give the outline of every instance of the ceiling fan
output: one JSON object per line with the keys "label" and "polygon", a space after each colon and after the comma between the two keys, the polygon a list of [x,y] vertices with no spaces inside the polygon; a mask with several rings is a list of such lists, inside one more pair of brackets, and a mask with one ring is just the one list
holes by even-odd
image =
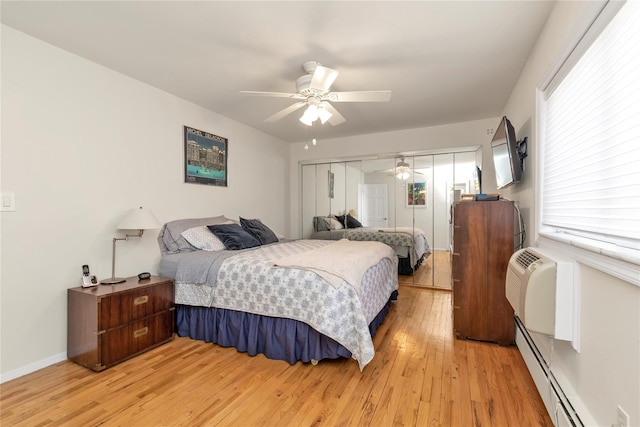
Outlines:
{"label": "ceiling fan", "polygon": [[405,156],[401,156],[399,161],[394,168],[385,169],[377,172],[386,173],[392,176],[396,176],[397,178],[402,180],[406,180],[411,177],[411,174],[422,175],[422,173],[414,169],[412,169],[410,164],[405,161]]}
{"label": "ceiling fan", "polygon": [[347,121],[333,106],[331,102],[388,102],[391,97],[391,90],[368,91],[332,92],[329,89],[339,74],[337,70],[325,67],[316,61],[308,61],[301,66],[307,74],[298,78],[296,82],[296,93],[269,92],[257,91],[241,91],[240,94],[270,97],[282,97],[294,99],[299,101],[276,113],[264,120],[266,122],[275,122],[303,107],[307,107],[300,121],[306,125],[311,126],[315,120],[320,119],[322,124],[328,121],[331,125],[335,126]]}

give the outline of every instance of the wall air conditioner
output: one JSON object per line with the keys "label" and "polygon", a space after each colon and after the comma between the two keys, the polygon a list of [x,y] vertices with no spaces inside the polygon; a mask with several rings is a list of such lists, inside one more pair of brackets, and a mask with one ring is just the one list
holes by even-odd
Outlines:
{"label": "wall air conditioner", "polygon": [[572,263],[559,261],[544,253],[538,248],[525,248],[516,252],[511,256],[508,266],[505,291],[507,299],[526,328],[531,331],[548,335],[560,340],[573,341],[573,330],[574,316],[573,302],[574,298],[573,271]]}

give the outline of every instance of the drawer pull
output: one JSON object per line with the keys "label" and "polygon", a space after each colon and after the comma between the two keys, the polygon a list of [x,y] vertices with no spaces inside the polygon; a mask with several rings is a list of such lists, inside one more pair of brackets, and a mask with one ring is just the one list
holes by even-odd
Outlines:
{"label": "drawer pull", "polygon": [[134,305],[139,305],[144,304],[148,302],[148,296],[146,295],[134,299]]}
{"label": "drawer pull", "polygon": [[139,329],[135,331],[134,332],[134,337],[136,338],[147,334],[148,332],[148,327],[144,327],[144,328]]}

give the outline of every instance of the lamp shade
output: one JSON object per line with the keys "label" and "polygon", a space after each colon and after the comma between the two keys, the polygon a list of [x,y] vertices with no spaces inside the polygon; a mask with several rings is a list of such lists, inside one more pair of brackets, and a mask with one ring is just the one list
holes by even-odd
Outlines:
{"label": "lamp shade", "polygon": [[161,225],[150,210],[141,208],[130,210],[120,223],[118,227],[120,229],[142,230],[157,229],[161,227]]}

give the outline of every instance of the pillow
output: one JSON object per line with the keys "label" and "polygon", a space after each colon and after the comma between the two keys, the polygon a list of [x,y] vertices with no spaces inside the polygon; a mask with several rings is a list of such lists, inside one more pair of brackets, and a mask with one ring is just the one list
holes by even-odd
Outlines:
{"label": "pillow", "polygon": [[190,228],[224,223],[232,220],[222,215],[215,217],[184,219],[171,221],[163,225],[158,235],[158,243],[162,255],[172,254],[197,250],[198,249],[193,246],[180,234]]}
{"label": "pillow", "polygon": [[235,224],[221,224],[208,226],[209,230],[219,238],[223,243],[227,250],[237,250],[260,246],[260,241],[246,231],[239,225],[234,223]]}
{"label": "pillow", "polygon": [[354,217],[348,214],[346,216],[346,228],[359,228],[363,227],[361,223]]}
{"label": "pillow", "polygon": [[184,231],[181,234],[190,244],[199,249],[207,251],[218,251],[226,249],[224,243],[205,226],[200,226],[198,227],[194,227]]}
{"label": "pillow", "polygon": [[313,218],[314,222],[314,230],[317,231],[326,231],[330,230],[330,227],[329,218],[320,216],[317,216]]}
{"label": "pillow", "polygon": [[344,228],[341,222],[339,222],[336,218],[332,217],[330,217],[326,219],[328,219],[330,223],[330,229],[333,230],[337,230],[342,229]]}
{"label": "pillow", "polygon": [[335,217],[338,222],[345,228],[347,228],[346,225],[346,215],[336,215]]}
{"label": "pillow", "polygon": [[242,228],[257,239],[263,245],[276,242],[278,241],[278,238],[272,230],[261,222],[259,219],[245,219],[240,216],[240,223]]}

